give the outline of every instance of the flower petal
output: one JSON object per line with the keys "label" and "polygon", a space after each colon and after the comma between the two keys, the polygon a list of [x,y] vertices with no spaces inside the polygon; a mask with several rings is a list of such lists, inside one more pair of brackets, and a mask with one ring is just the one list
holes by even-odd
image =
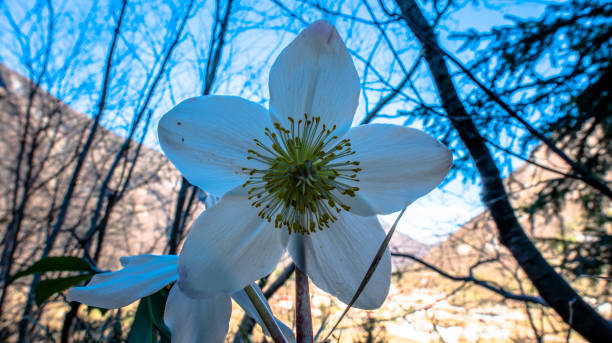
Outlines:
{"label": "flower petal", "polygon": [[175,284],[170,291],[166,304],[164,316],[164,321],[171,331],[173,343],[224,342],[226,336],[229,328],[229,324],[232,308],[230,295],[222,294],[215,297],[203,299],[197,299],[189,298],[182,293],[179,288]]}
{"label": "flower petal", "polygon": [[[362,217],[346,212],[341,212],[336,222],[332,224],[329,228],[306,235],[295,234],[290,237],[288,249],[297,267],[308,275],[315,285],[346,303],[350,302],[367,271],[380,245],[385,238],[385,234],[376,217]],[[376,309],[384,302],[389,290],[391,273],[391,257],[388,247],[374,273],[363,291],[353,306],[363,309]]]}
{"label": "flower petal", "polygon": [[113,272],[96,274],[85,287],[73,287],[66,296],[69,301],[75,301],[92,306],[109,309],[124,307],[143,297],[154,293],[177,279],[177,255],[137,255],[130,259],[123,269]]}
{"label": "flower petal", "polygon": [[[259,314],[244,290],[242,290],[232,294],[232,298],[243,308],[245,312],[259,324],[262,328],[265,334],[269,336],[269,332]],[[275,316],[275,320],[288,343],[295,342],[295,337],[293,331]],[[266,306],[269,312],[272,313],[272,312],[261,290],[257,284],[253,283],[251,285],[261,299],[263,299]]]}
{"label": "flower petal", "polygon": [[329,22],[322,20],[312,24],[302,31],[293,42],[281,52],[271,69],[269,77],[270,99],[270,105],[271,111],[284,126],[289,127],[288,116],[302,120],[304,114],[321,117],[321,121],[330,127],[335,124],[340,134],[350,127],[359,100],[359,78],[351,57],[337,31]]}
{"label": "flower petal", "polygon": [[158,128],[159,141],[164,152],[170,160],[191,183],[207,191],[220,196],[242,183],[248,178],[248,174],[242,170],[243,167],[254,168],[260,166],[259,162],[247,159],[247,150],[257,147],[252,139],[264,137],[264,129],[271,126],[268,111],[260,105],[238,97],[222,96],[204,96],[185,100],[161,117]]}
{"label": "flower petal", "polygon": [[[350,139],[355,155],[351,156],[351,160],[359,161],[361,170],[357,176],[361,181],[355,185],[361,189],[356,194],[358,199],[347,199],[346,203],[351,207],[351,212],[361,215],[388,214],[400,210],[418,198],[428,193],[441,183],[448,172],[452,163],[452,155],[449,149],[430,136],[419,130],[400,126],[384,124],[373,124],[352,128],[344,137]],[[368,202],[369,208],[355,201]]]}
{"label": "flower petal", "polygon": [[241,289],[251,282],[270,273],[283,255],[287,240],[286,230],[280,230],[258,216],[259,209],[252,207],[245,193],[229,192],[219,203],[201,214],[187,238],[179,258],[178,272],[179,276],[179,284],[183,292],[192,297],[208,297],[220,292],[231,293]]}

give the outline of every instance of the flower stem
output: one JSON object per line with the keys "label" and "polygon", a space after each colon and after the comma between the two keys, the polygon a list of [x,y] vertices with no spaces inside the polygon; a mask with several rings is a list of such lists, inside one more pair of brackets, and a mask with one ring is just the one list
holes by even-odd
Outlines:
{"label": "flower stem", "polygon": [[295,270],[296,276],[296,333],[297,343],[313,343],[312,319],[311,314],[310,300],[308,278],[297,266]]}
{"label": "flower stem", "polygon": [[250,284],[243,289],[253,304],[275,343],[287,343],[287,341],[283,335],[280,329],[272,315],[270,310],[266,306],[264,300],[260,298],[260,297],[252,287]]}

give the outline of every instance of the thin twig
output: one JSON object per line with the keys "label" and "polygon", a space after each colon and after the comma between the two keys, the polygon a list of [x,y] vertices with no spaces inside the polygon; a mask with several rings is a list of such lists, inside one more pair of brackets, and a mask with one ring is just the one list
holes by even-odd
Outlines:
{"label": "thin twig", "polygon": [[328,339],[348,312],[348,311],[353,305],[361,294],[365,288],[370,279],[374,273],[381,259],[388,247],[390,241],[398,223],[401,218],[405,212],[406,206],[400,213],[396,219],[394,223],[381,244],[371,264],[364,277],[355,294],[343,312],[330,331],[322,341],[323,342],[327,341]]}
{"label": "thin twig", "polygon": [[277,279],[272,282],[263,292],[264,296],[268,299],[282,287],[293,273],[295,271],[296,267],[294,263],[292,263],[284,269]]}
{"label": "thin twig", "polygon": [[505,298],[515,300],[538,304],[545,306],[549,306],[542,298],[523,294],[515,294],[493,285],[486,281],[475,278],[471,275],[467,276],[456,276],[449,274],[433,265],[428,263],[421,259],[411,254],[401,253],[392,253],[392,257],[397,257],[408,258],[416,262],[450,280],[460,282],[468,282],[476,284],[502,296]]}

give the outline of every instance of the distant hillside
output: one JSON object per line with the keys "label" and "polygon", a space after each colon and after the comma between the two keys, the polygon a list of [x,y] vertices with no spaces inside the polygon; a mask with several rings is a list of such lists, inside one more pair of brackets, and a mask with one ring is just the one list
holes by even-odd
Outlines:
{"label": "distant hillside", "polygon": [[[79,150],[83,145],[92,120],[73,110],[66,104],[40,89],[33,93],[35,85],[31,81],[0,64],[0,153],[3,157],[0,162],[0,249],[3,256],[11,256],[10,271],[11,275],[31,264],[39,258],[50,234],[72,174]],[[118,200],[106,220],[107,225],[92,226],[92,218],[106,173],[125,139],[103,128],[99,128],[78,180],[67,215],[51,251],[50,256],[67,255],[82,256],[82,244],[90,244],[89,252],[100,269],[115,269],[119,267],[119,257],[147,253],[162,253],[166,247],[180,175],[163,155],[131,141],[125,158],[108,185],[107,193]],[[20,279],[8,287],[0,323],[0,341],[14,339],[15,325],[20,317],[31,277]],[[57,303],[49,302],[46,306],[47,310],[37,308],[36,317],[43,322],[52,318],[62,318],[69,306],[62,301]],[[26,192],[27,194],[21,224],[17,231],[10,223]],[[17,179],[16,167],[22,145],[24,147],[20,172]],[[81,241],[91,233],[93,238],[89,243]],[[31,182],[26,188],[23,183],[27,177]],[[129,172],[131,176],[128,183],[124,183]],[[138,154],[135,164],[131,163]]]}
{"label": "distant hillside", "polygon": [[[392,253],[400,253],[413,255],[420,258],[425,256],[430,250],[436,247],[436,244],[426,244],[413,239],[407,235],[397,231],[395,231],[389,245],[389,247]],[[409,259],[403,258],[393,258],[392,261],[394,271],[399,272],[403,272],[414,262]],[[381,224],[387,233],[393,225],[381,219]]]}
{"label": "distant hillside", "polygon": [[[398,285],[402,289],[401,293],[413,301],[409,306],[415,309],[413,313],[404,317],[404,324],[393,324],[405,330],[401,337],[413,336],[415,329],[423,338],[414,341],[436,341],[441,338],[447,342],[512,342],[535,341],[539,338],[546,342],[565,342],[568,336],[567,326],[547,307],[510,300],[471,282],[453,281],[426,267],[416,263],[409,266]],[[560,178],[557,174],[526,163],[506,178],[505,182],[517,215],[523,227],[540,250],[553,266],[570,265],[577,257],[573,251],[564,250],[562,245],[580,242],[586,246],[593,238],[589,227],[597,227],[600,232],[612,234],[612,225],[608,222],[599,227],[592,220],[600,215],[592,212],[598,209],[585,208],[582,204],[589,193],[580,185],[572,187],[560,194],[557,205],[540,205],[538,199],[550,191],[546,186],[556,182]],[[463,226],[440,245],[431,249],[424,257],[425,261],[454,277],[472,277],[514,294],[522,294],[538,297],[537,292],[520,269],[509,252],[499,243],[495,226],[488,212],[484,212]],[[576,276],[565,269],[558,269],[586,300],[608,319],[612,318],[612,297],[610,293],[610,280]],[[541,146],[533,152],[533,160],[544,162],[556,170],[568,172],[567,166],[555,155]],[[612,215],[612,206],[609,200],[604,199],[599,202],[603,217]],[[583,342],[577,333],[571,333],[571,342]],[[595,149],[600,142],[590,140],[591,149]],[[607,268],[600,271],[602,275],[610,275],[609,264]]]}

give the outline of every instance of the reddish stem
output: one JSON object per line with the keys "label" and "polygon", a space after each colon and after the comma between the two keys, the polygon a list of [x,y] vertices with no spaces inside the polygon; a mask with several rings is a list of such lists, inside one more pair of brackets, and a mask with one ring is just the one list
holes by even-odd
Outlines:
{"label": "reddish stem", "polygon": [[295,270],[296,278],[296,335],[297,343],[313,343],[313,337],[312,322],[309,289],[308,278],[297,266]]}

